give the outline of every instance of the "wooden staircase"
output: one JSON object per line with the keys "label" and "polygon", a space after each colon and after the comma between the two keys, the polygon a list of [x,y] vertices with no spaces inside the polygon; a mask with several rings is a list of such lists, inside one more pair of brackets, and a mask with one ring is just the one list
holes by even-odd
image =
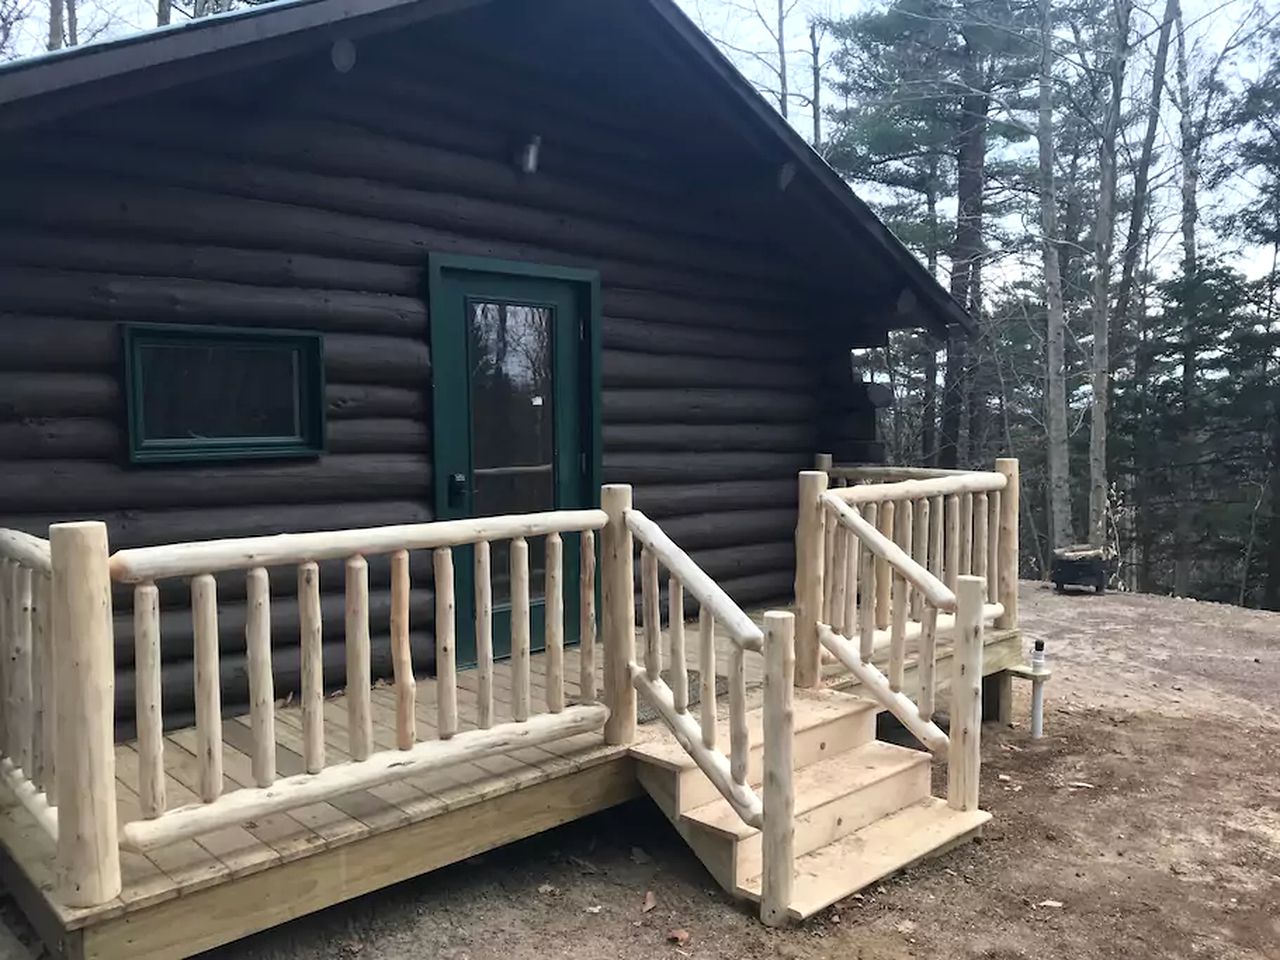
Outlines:
{"label": "wooden staircase", "polygon": [[[793,739],[795,872],[788,914],[793,921],[808,918],[831,904],[923,858],[943,852],[977,834],[990,815],[984,811],[957,811],[930,795],[930,754],[876,740],[875,720],[879,707],[873,701],[833,691],[795,690]],[[762,849],[761,832],[743,821],[666,729],[655,723],[652,739],[632,746],[640,781],[725,891],[756,902],[761,896]],[[755,786],[762,780],[762,711],[758,708],[747,713],[751,750],[748,760],[748,780]]]}

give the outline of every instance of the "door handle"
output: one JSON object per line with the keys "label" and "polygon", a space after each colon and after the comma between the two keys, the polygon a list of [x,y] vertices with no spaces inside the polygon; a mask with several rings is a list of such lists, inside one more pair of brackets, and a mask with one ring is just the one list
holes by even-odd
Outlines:
{"label": "door handle", "polygon": [[447,487],[447,501],[450,508],[461,509],[465,506],[465,497],[467,486],[467,477],[465,473],[453,473],[448,476]]}

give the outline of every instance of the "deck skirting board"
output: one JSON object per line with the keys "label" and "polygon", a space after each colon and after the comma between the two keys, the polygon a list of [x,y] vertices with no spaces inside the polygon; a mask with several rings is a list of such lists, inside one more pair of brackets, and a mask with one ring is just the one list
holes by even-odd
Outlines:
{"label": "deck skirting board", "polygon": [[188,956],[448,865],[622,803],[641,794],[630,757],[623,755],[606,763],[394,830],[381,833],[140,910],[84,929],[66,946],[68,960],[121,960],[140,957],[163,960]]}

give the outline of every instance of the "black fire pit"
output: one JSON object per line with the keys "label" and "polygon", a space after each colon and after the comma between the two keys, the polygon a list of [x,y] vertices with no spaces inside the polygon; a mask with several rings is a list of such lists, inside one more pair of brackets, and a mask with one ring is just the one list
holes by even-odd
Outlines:
{"label": "black fire pit", "polygon": [[1055,549],[1051,569],[1051,578],[1059,592],[1063,592],[1067,585],[1090,587],[1100,594],[1105,591],[1107,582],[1116,569],[1116,559],[1108,548],[1089,545],[1074,545],[1068,547]]}

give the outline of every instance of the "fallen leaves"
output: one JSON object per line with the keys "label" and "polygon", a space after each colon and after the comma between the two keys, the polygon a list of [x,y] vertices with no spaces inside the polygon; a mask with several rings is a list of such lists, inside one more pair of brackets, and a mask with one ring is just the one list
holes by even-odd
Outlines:
{"label": "fallen leaves", "polygon": [[656,907],[657,903],[656,897],[653,891],[649,890],[645,894],[641,909],[643,914],[651,911]]}

